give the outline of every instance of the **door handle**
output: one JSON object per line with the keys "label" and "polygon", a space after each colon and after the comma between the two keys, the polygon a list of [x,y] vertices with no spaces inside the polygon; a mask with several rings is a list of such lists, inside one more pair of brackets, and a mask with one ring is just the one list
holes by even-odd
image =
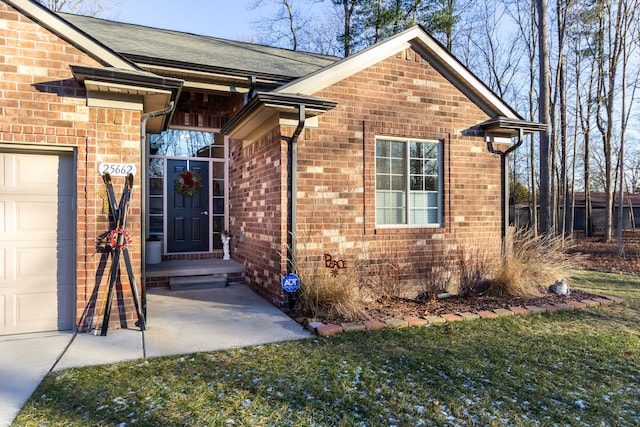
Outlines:
{"label": "door handle", "polygon": [[208,215],[208,211],[203,211],[202,210],[201,215]]}

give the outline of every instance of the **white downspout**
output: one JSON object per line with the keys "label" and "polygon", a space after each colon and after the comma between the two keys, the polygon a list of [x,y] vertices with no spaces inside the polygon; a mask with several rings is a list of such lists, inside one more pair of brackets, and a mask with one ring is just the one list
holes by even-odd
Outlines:
{"label": "white downspout", "polygon": [[175,105],[174,101],[171,101],[166,109],[160,110],[147,113],[142,115],[141,119],[140,136],[142,147],[141,164],[140,168],[141,184],[141,262],[141,303],[142,309],[145,319],[147,318],[146,301],[146,253],[145,244],[147,237],[147,210],[148,200],[147,189],[148,185],[147,164],[149,157],[149,147],[146,141],[146,125],[148,120],[160,116],[166,115],[172,112]]}

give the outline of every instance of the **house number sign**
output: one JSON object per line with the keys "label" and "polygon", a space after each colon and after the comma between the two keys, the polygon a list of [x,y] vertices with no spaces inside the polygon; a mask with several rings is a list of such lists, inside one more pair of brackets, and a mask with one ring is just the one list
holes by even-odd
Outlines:
{"label": "house number sign", "polygon": [[127,176],[130,174],[136,175],[137,171],[135,164],[114,163],[110,163],[104,162],[99,164],[98,171],[100,175],[104,175],[107,171],[111,176]]}

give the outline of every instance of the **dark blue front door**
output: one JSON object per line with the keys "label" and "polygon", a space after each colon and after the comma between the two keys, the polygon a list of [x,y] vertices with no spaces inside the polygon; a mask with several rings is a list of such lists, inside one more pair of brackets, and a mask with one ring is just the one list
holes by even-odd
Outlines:
{"label": "dark blue front door", "polygon": [[[177,160],[167,160],[167,211],[167,223],[168,233],[167,244],[169,253],[182,252],[197,252],[209,250],[209,169],[209,161]],[[191,171],[197,173],[201,180],[201,188],[191,197],[180,194],[175,187],[175,183],[184,171]]]}

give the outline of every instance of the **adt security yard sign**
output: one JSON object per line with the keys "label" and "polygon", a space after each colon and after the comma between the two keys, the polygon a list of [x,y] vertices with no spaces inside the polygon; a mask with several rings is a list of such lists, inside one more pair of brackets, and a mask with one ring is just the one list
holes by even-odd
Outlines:
{"label": "adt security yard sign", "polygon": [[288,274],[282,278],[282,285],[283,289],[287,292],[295,292],[300,286],[300,280],[297,275],[296,275],[292,273]]}

